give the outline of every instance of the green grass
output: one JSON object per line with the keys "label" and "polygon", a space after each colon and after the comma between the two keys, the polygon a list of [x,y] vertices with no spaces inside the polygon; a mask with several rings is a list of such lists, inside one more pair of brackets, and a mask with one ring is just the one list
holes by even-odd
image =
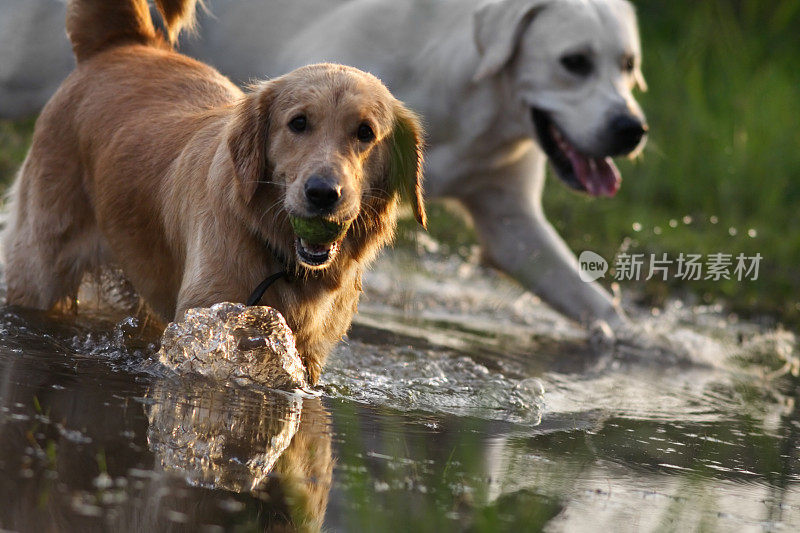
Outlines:
{"label": "green grass", "polygon": [[0,120],[0,191],[5,189],[12,179],[17,170],[23,161],[29,145],[33,131],[34,119],[28,119],[21,121],[16,121]]}
{"label": "green grass", "polygon": [[[709,300],[723,298],[737,311],[772,314],[793,322],[800,318],[797,296],[800,292],[800,132],[800,69],[796,60],[800,45],[800,3],[790,0],[768,2],[711,0],[689,4],[665,0],[637,0],[643,42],[644,72],[651,90],[638,96],[652,126],[650,139],[641,161],[620,164],[625,181],[616,199],[590,200],[576,196],[551,179],[547,188],[545,203],[548,215],[574,250],[592,249],[609,258],[630,237],[633,251],[668,253],[672,259],[680,252],[763,254],[759,281],[745,283],[687,282],[681,287]],[[649,284],[644,291],[657,297],[666,293],[660,284]],[[633,231],[634,222],[642,226],[641,232]],[[683,224],[683,216],[690,216],[691,224]],[[752,228],[756,238],[747,235]]]}
{"label": "green grass", "polygon": [[[671,259],[681,253],[760,253],[764,257],[758,282],[734,282],[636,283],[632,288],[656,305],[670,294],[694,293],[706,301],[723,300],[742,314],[767,314],[793,324],[800,321],[800,192],[800,74],[797,57],[800,46],[800,1],[712,0],[689,3],[666,0],[637,0],[644,52],[644,71],[651,90],[638,96],[652,126],[650,139],[641,161],[620,163],[625,182],[615,199],[590,199],[573,193],[552,178],[546,188],[545,205],[550,219],[575,251],[591,249],[610,259],[624,245],[639,253],[668,253]],[[24,156],[32,128],[31,122],[0,122],[0,182],[8,182]],[[452,243],[473,241],[470,231],[436,208],[431,223],[432,233]],[[643,228],[634,232],[634,223]]]}

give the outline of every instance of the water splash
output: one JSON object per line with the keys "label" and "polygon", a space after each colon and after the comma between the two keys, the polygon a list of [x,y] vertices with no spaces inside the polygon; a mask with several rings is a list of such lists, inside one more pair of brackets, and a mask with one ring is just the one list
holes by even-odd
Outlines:
{"label": "water splash", "polygon": [[[585,332],[540,304],[536,298],[473,262],[429,254],[411,261],[394,251],[365,277],[366,294],[355,323],[376,332],[365,342],[357,333],[346,346],[339,346],[325,369],[322,384],[329,395],[406,411],[426,411],[537,425],[545,412],[549,418],[598,411],[621,412],[627,416],[666,419],[712,419],[709,409],[725,417],[741,407],[736,394],[718,399],[710,408],[709,391],[736,388],[738,383],[757,382],[775,372],[794,372],[797,365],[797,341],[791,333],[733,320],[718,306],[689,305],[676,300],[658,311],[641,310],[635,318],[638,328],[632,331],[630,340],[610,347],[592,347]],[[399,340],[386,338],[390,332],[409,337]]]}
{"label": "water splash", "polygon": [[544,392],[541,382],[535,378],[516,379],[491,370],[468,356],[455,354],[440,350],[418,350],[400,347],[376,346],[351,340],[348,345],[340,346],[330,358],[320,384],[328,395],[374,405],[379,405],[403,411],[422,411],[505,421],[536,426],[541,420]]}
{"label": "water splash", "polygon": [[229,303],[221,303],[208,308],[189,309],[181,322],[170,323],[164,332],[158,358],[161,363],[181,374],[191,372],[222,381],[230,380],[242,384],[258,384],[273,388],[286,389],[306,388],[305,368],[296,349],[294,336],[280,313],[273,308]]}

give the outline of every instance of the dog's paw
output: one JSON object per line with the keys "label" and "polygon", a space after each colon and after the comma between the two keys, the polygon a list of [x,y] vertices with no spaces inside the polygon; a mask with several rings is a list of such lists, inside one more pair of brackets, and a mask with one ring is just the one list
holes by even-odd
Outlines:
{"label": "dog's paw", "polygon": [[588,328],[588,338],[591,345],[600,348],[609,348],[614,346],[617,338],[615,332],[607,321],[598,319],[591,323]]}

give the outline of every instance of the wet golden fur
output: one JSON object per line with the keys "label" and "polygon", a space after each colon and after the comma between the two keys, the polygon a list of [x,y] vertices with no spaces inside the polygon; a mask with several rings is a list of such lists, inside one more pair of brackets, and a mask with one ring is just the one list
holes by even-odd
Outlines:
{"label": "wet golden fur", "polygon": [[[348,328],[357,303],[362,269],[393,235],[396,207],[401,192],[396,179],[406,180],[417,218],[425,224],[421,195],[421,133],[418,121],[374,76],[340,65],[311,65],[262,84],[245,94],[213,68],[172,51],[169,42],[193,13],[193,0],[158,2],[168,28],[169,40],[155,32],[144,1],[73,0],[68,5],[67,28],[79,63],[42,112],[35,129],[33,144],[11,193],[10,219],[4,240],[9,304],[46,309],[75,294],[83,275],[108,265],[121,268],[151,308],[166,319],[179,318],[186,309],[226,301],[243,302],[263,277],[288,267],[296,279],[274,283],[261,301],[283,313],[294,332],[312,381],[316,383],[326,354]],[[332,263],[324,270],[307,270],[295,261],[294,236],[286,213],[303,213],[302,197],[297,192],[308,175],[323,167],[339,177],[344,196],[335,217],[355,220]],[[314,124],[307,135],[295,135],[286,127],[296,110],[302,110]],[[369,121],[376,135],[373,143],[362,143],[353,135],[362,121]],[[411,131],[410,146],[399,146],[409,136],[396,134]]]}

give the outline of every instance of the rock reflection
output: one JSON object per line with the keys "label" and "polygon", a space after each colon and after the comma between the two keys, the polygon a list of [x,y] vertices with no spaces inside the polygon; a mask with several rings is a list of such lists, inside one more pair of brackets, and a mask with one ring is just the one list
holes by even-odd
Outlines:
{"label": "rock reflection", "polygon": [[329,416],[318,398],[311,399],[285,393],[219,387],[215,384],[196,382],[178,386],[173,382],[165,381],[157,384],[148,391],[147,397],[152,403],[147,410],[149,425],[147,437],[149,447],[165,470],[182,475],[190,485],[249,494],[271,504],[265,515],[270,529],[282,525],[289,529],[318,530],[322,527],[331,484],[332,468]]}

